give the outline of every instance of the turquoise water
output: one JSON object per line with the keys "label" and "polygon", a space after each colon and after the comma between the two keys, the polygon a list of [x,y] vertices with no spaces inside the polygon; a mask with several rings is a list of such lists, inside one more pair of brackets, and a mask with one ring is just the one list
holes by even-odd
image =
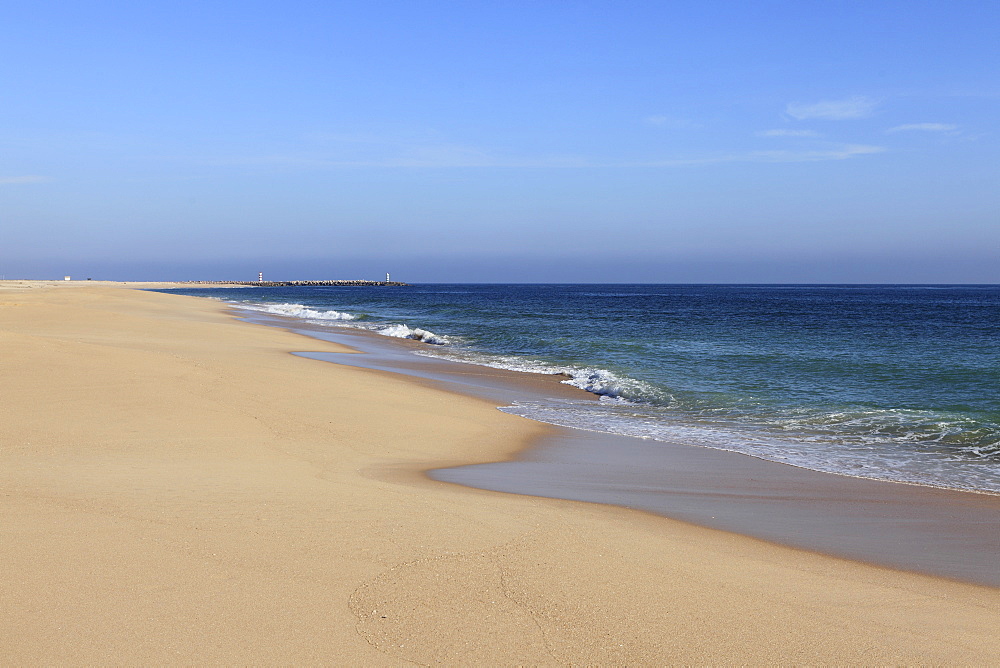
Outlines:
{"label": "turquoise water", "polygon": [[[422,285],[398,288],[314,287],[231,289],[221,296],[247,309],[301,318],[332,327],[362,328],[427,343],[418,354],[511,369],[565,374],[565,382],[601,396],[601,402],[556,400],[520,402],[503,410],[553,424],[729,450],[812,469],[856,476],[1000,493],[1000,286],[486,285]],[[178,292],[219,298],[219,290],[193,289]]]}

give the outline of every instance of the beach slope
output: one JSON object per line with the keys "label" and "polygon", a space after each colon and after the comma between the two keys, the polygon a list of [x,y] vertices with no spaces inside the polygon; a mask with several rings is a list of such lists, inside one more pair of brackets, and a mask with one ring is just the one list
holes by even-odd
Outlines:
{"label": "beach slope", "polygon": [[672,663],[995,663],[1000,661],[1000,590],[884,569],[791,549],[619,508],[485,492],[429,480],[419,472],[428,468],[507,459],[549,428],[502,412],[478,399],[450,394],[415,380],[293,356],[292,351],[350,352],[327,342],[232,319],[221,302],[108,286],[0,284],[0,606],[0,659],[4,664],[401,663],[579,664]]}

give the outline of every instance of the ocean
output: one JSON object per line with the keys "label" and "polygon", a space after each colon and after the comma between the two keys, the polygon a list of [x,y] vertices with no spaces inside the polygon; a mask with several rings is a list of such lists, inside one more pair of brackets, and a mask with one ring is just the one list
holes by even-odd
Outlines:
{"label": "ocean", "polygon": [[559,374],[563,382],[599,396],[601,400],[554,398],[517,401],[501,410],[555,425],[731,451],[828,473],[1000,494],[1000,286],[766,285],[457,285],[429,284],[403,287],[262,287],[170,290],[179,293],[220,298],[247,311],[291,317],[332,328],[366,329],[389,337],[414,339],[423,343],[414,354],[519,371]]}

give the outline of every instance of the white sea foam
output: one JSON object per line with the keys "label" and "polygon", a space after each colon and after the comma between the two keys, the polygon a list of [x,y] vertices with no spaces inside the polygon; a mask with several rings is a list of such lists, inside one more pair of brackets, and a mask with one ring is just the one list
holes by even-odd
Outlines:
{"label": "white sea foam", "polygon": [[[452,350],[446,353],[417,352],[430,356],[495,368],[524,372],[567,376],[562,382],[607,399],[641,402],[668,403],[671,398],[653,385],[601,368],[552,365],[519,356],[507,356]],[[453,338],[438,334],[422,328],[413,328],[401,323],[384,326],[373,323],[349,322],[358,319],[354,314],[332,310],[319,311],[297,303],[264,304],[258,303],[242,303],[242,307],[250,310],[316,321],[335,321],[346,326],[370,329],[381,335],[396,338],[410,339],[442,347],[455,342]]]}
{"label": "white sea foam", "polygon": [[654,401],[659,403],[670,398],[651,384],[625,376],[621,376],[605,369],[588,367],[586,368],[568,368],[569,379],[562,382],[603,397],[632,401],[647,402]]}
{"label": "white sea foam", "polygon": [[437,335],[430,331],[418,328],[411,328],[404,324],[395,324],[376,330],[379,334],[390,337],[410,339],[436,345],[447,345],[449,341],[447,337]]}
{"label": "white sea foam", "polygon": [[672,404],[672,397],[652,384],[604,369],[566,365],[554,365],[518,356],[496,355],[466,351],[448,350],[450,351],[418,351],[417,354],[488,367],[521,372],[566,376],[561,382],[597,395],[605,399],[611,399],[627,402]]}
{"label": "white sea foam", "polygon": [[241,304],[242,307],[251,310],[290,317],[294,317],[311,320],[336,321],[346,321],[355,320],[356,316],[349,313],[332,310],[318,310],[307,307],[301,304],[286,303],[278,304]]}
{"label": "white sea foam", "polygon": [[700,420],[662,407],[612,402],[582,402],[537,401],[514,403],[501,411],[564,427],[730,451],[808,469],[850,476],[1000,494],[1000,482],[996,481],[996,461],[988,459],[989,452],[981,453],[984,459],[956,458],[956,452],[942,449],[887,448],[885,438],[847,440],[830,436],[797,432],[783,437],[766,429],[750,429],[747,425],[715,420]]}
{"label": "white sea foam", "polygon": [[268,304],[253,302],[245,302],[238,305],[243,309],[289,317],[299,318],[316,322],[324,322],[357,329],[366,329],[388,337],[409,339],[436,345],[445,345],[452,343],[452,339],[421,328],[412,328],[404,324],[390,324],[358,321],[358,316],[345,312],[333,310],[319,310],[295,303]]}

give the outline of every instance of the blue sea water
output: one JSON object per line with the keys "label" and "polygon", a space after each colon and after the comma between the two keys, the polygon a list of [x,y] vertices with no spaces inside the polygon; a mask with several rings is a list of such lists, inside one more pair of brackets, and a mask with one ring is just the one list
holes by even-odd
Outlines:
{"label": "blue sea water", "polygon": [[399,287],[255,287],[232,289],[186,289],[173,292],[221,298],[248,310],[300,318],[332,327],[360,328],[426,343],[417,354],[509,369],[563,374],[567,383],[601,396],[601,401],[553,399],[518,402],[502,410],[557,425],[734,451],[816,470],[870,478],[1000,493],[1000,286],[554,285],[434,285]]}

